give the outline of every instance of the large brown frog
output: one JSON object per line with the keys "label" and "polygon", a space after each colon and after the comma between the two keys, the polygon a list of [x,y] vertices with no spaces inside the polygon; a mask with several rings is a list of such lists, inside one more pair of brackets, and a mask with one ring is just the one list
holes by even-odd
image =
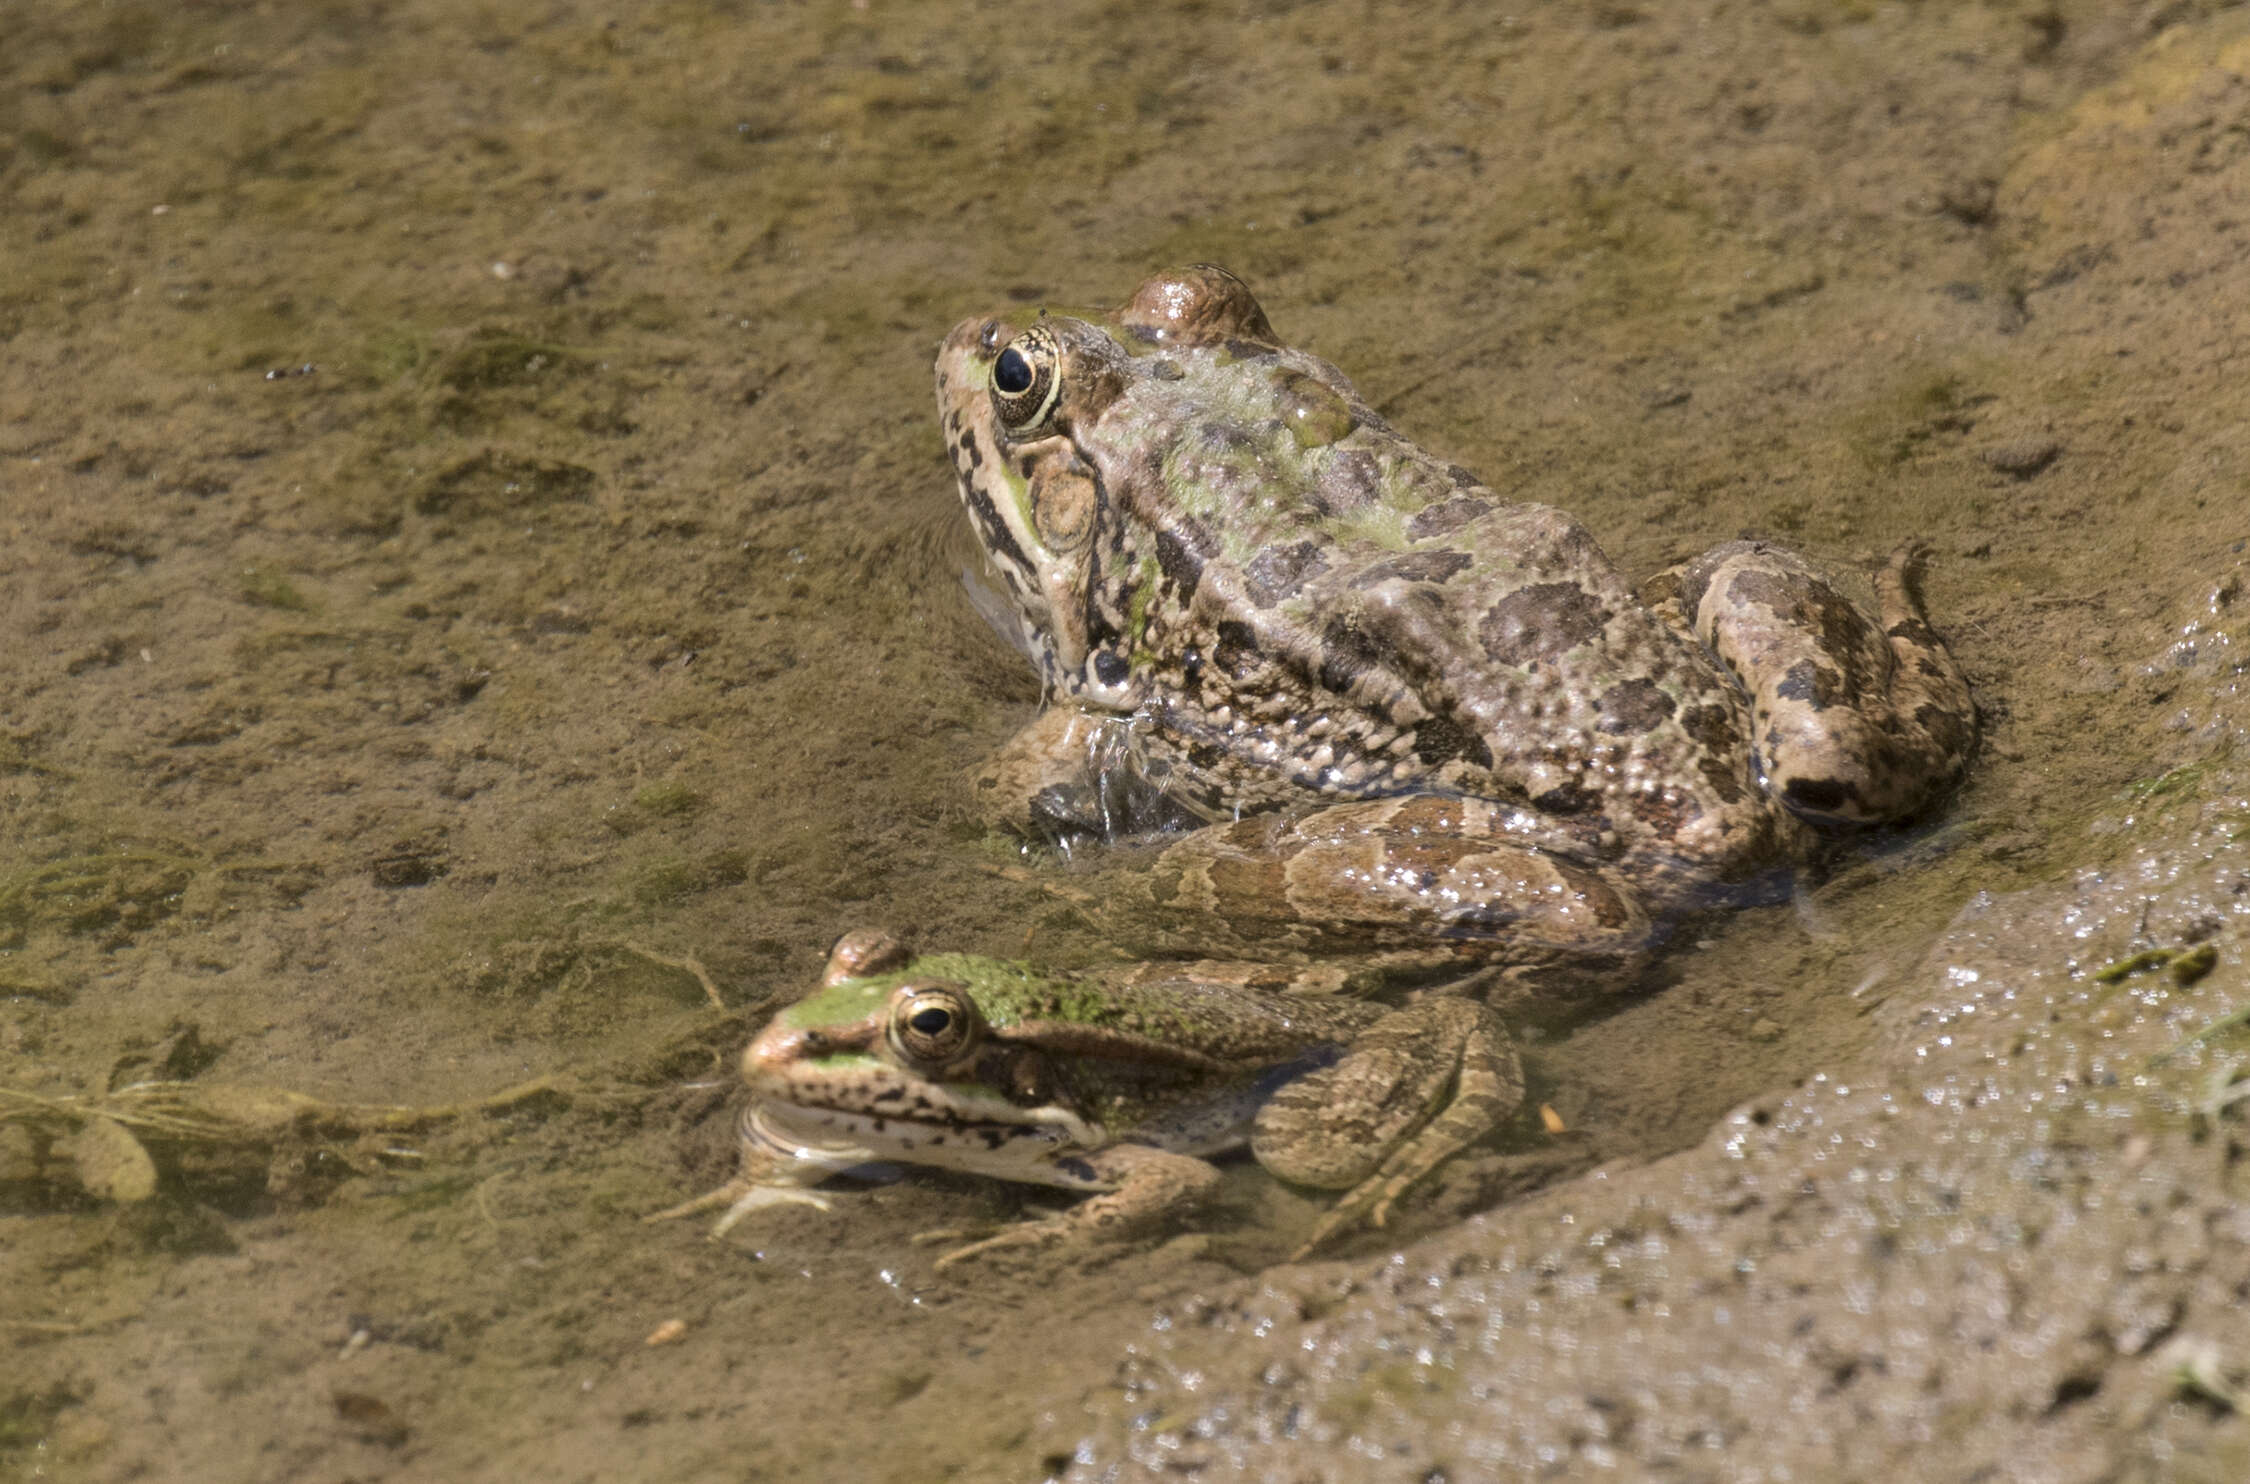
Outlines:
{"label": "large brown frog", "polygon": [[1958,669],[1923,619],[1904,552],[1875,577],[1879,617],[1869,616],[1799,557],[1761,542],[1729,542],[1635,591],[1569,514],[1506,498],[1392,430],[1331,364],[1282,343],[1246,286],[1221,268],[1201,266],[1151,276],[1116,310],[1008,312],[963,321],[937,359],[937,400],[964,507],[1012,599],[1049,704],[980,777],[985,812],[998,824],[1046,835],[1121,834],[1145,819],[1120,804],[1153,798],[1200,821],[1102,910],[1117,935],[1143,948],[1240,960],[1448,970],[1473,966],[1615,968],[1639,957],[1668,918],[1725,899],[1768,868],[1806,858],[1825,835],[1913,815],[1957,779],[1974,744],[1974,707]]}

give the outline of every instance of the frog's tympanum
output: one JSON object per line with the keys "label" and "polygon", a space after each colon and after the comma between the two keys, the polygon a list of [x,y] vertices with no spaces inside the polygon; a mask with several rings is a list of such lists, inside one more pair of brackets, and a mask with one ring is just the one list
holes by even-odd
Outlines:
{"label": "frog's tympanum", "polygon": [[[1974,743],[1974,709],[1961,674],[1922,617],[1906,552],[1875,576],[1873,617],[1797,556],[1759,541],[1729,542],[1634,589],[1567,513],[1504,497],[1391,429],[1332,365],[1283,344],[1242,282],[1207,265],[1155,275],[1113,311],[1009,311],[963,321],[940,348],[936,394],[960,495],[1044,679],[1048,705],[978,778],[992,822],[1045,839],[1129,834],[1160,813],[1191,825],[1097,904],[1105,930],[1140,952],[1297,966],[1328,989],[1465,974],[1572,993],[1619,987],[1681,914],[1738,899],[1839,832],[1915,815],[1955,782]],[[1085,997],[1057,982],[959,959],[835,985],[780,1019],[749,1052],[767,1154],[810,1129],[844,1129],[887,1156],[1109,1192],[1038,1232],[1099,1231],[1175,1203],[1207,1180],[1196,1158],[1247,1126],[1260,1161],[1288,1177],[1353,1188],[1329,1226],[1381,1212],[1399,1189],[1509,1110],[1519,1087],[1502,1032],[1468,1001],[1436,999],[1430,1026],[1393,1030],[1399,1011],[1236,987],[1214,963],[1186,967],[1164,1000]],[[1342,1053],[1331,1073],[1359,1065],[1371,1060],[1318,1138],[1269,1137],[1267,1119],[1332,1096],[1302,1064]],[[1293,1151],[1318,1145],[1324,1170],[1357,1139],[1351,1173],[1308,1177]],[[1365,1109],[1413,1109],[1401,1134]]]}

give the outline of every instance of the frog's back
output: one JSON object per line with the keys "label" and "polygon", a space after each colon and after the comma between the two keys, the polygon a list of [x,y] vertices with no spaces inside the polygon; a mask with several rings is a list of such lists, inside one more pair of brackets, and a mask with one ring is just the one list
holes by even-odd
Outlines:
{"label": "frog's back", "polygon": [[[1555,815],[1598,814],[1609,790],[1643,775],[1677,780],[1677,763],[1693,754],[1714,803],[1727,803],[1747,788],[1747,757],[1721,743],[1739,733],[1739,699],[1699,648],[1647,612],[1580,523],[1550,506],[1504,500],[1465,470],[1432,457],[1377,418],[1325,362],[1289,350],[1266,352],[1268,405],[1177,390],[1174,415],[1156,443],[1161,455],[1112,472],[1129,531],[1150,533],[1155,569],[1148,590],[1116,600],[1137,613],[1138,660],[1160,666],[1158,718],[1183,739],[1200,774],[1231,779],[1245,798],[1274,773],[1333,794],[1365,795],[1432,789],[1533,802]],[[1110,569],[1129,576],[1144,553],[1124,550]]]}

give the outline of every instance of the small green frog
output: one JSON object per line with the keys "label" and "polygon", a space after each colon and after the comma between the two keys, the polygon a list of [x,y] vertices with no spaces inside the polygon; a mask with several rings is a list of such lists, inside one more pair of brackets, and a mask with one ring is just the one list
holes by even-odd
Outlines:
{"label": "small green frog", "polygon": [[1264,1168],[1292,1183],[1347,1192],[1294,1255],[1303,1255],[1363,1219],[1381,1226],[1400,1195],[1515,1109],[1523,1096],[1520,1068],[1498,1015],[1475,1000],[1428,996],[1402,1008],[1196,980],[1108,981],[963,954],[912,955],[892,936],[867,930],[848,934],[833,949],[819,991],[778,1014],[746,1050],[741,1067],[753,1098],[742,1124],[743,1169],[729,1184],[664,1216],[728,1205],[719,1233],[752,1210],[781,1201],[827,1202],[803,1188],[847,1167],[885,1159],[1094,1193],[1064,1214],[1019,1223],[944,1254],[939,1269],[1000,1249],[1131,1239],[1210,1196],[1220,1177],[1206,1157],[1246,1145]]}

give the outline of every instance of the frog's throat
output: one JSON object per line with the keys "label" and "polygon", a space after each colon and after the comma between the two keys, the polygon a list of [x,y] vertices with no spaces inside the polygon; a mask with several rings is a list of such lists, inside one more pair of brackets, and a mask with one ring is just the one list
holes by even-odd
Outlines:
{"label": "frog's throat", "polygon": [[1083,1185],[1083,1175],[1056,1166],[1057,1156],[1101,1148],[1109,1141],[1102,1127],[1062,1108],[1009,1108],[1010,1122],[965,1118],[923,1120],[766,1100],[758,1103],[743,1123],[744,1140],[775,1159],[796,1162],[771,1183],[809,1184],[855,1166],[889,1159],[1005,1179],[1071,1186]]}

